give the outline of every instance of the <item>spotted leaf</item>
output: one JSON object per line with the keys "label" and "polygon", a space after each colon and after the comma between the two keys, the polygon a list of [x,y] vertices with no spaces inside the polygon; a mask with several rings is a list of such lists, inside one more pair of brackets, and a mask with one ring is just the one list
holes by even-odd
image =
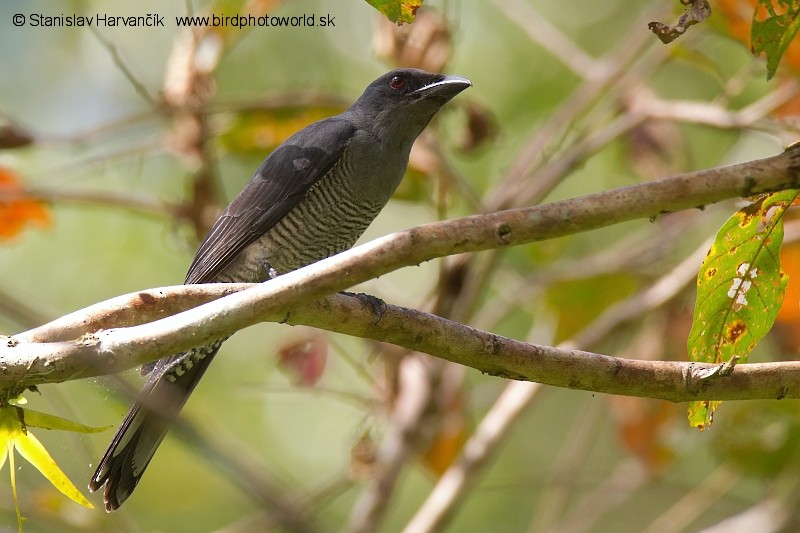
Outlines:
{"label": "spotted leaf", "polygon": [[[764,196],[734,214],[721,228],[698,274],[696,303],[693,324],[688,343],[689,356],[693,361],[711,363],[726,363],[736,354],[743,363],[756,345],[772,327],[783,300],[788,280],[780,265],[779,253],[783,238],[783,216],[786,210],[798,196],[800,191],[790,190]],[[694,402],[689,409],[690,425],[702,429],[710,425],[718,402]]]}
{"label": "spotted leaf", "polygon": [[773,77],[783,56],[796,36],[800,26],[800,0],[758,0],[758,4],[754,12],[751,29],[751,45],[753,53],[757,55],[764,54],[767,60],[767,80]]}
{"label": "spotted leaf", "polygon": [[400,24],[414,22],[417,9],[422,6],[423,0],[365,0],[376,9],[387,17],[391,21]]}

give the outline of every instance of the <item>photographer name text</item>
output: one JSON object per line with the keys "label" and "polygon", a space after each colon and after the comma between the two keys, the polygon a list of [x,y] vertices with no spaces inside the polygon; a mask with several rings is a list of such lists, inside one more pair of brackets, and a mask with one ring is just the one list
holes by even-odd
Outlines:
{"label": "photographer name text", "polygon": [[[142,28],[165,27],[165,19],[163,15],[149,13],[145,15],[131,16],[120,16],[99,13],[91,16],[73,14],[47,15],[40,13],[23,14],[18,12],[12,16],[12,23],[18,27],[22,26],[52,28],[75,27],[137,27]],[[305,14],[293,16],[220,15],[214,14],[202,16],[175,16],[175,25],[179,27],[232,27],[241,28],[264,27],[335,27],[335,17],[327,14]]]}

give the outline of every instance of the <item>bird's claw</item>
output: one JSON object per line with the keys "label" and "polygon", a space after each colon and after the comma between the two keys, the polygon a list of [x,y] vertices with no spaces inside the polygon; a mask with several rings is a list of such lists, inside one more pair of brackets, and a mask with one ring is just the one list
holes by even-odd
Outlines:
{"label": "bird's claw", "polygon": [[379,323],[387,309],[387,304],[381,299],[375,296],[364,293],[355,293],[343,291],[342,294],[357,298],[371,307],[376,316],[375,325]]}

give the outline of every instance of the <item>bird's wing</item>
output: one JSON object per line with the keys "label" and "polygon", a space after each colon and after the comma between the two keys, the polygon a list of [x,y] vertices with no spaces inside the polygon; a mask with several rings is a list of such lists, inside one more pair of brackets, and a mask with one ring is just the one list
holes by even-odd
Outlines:
{"label": "bird's wing", "polygon": [[357,128],[349,121],[336,116],[313,124],[295,134],[275,150],[261,165],[252,179],[220,216],[201,245],[188,271],[185,283],[190,284],[211,282],[242,250],[255,241],[278,222],[305,197],[306,193],[330,171],[341,158]]}

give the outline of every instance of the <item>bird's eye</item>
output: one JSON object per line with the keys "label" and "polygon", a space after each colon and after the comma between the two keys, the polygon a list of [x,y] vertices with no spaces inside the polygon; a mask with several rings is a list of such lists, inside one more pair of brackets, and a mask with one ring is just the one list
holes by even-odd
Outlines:
{"label": "bird's eye", "polygon": [[406,81],[404,77],[398,75],[393,77],[390,82],[390,88],[397,90],[402,90],[406,85]]}

